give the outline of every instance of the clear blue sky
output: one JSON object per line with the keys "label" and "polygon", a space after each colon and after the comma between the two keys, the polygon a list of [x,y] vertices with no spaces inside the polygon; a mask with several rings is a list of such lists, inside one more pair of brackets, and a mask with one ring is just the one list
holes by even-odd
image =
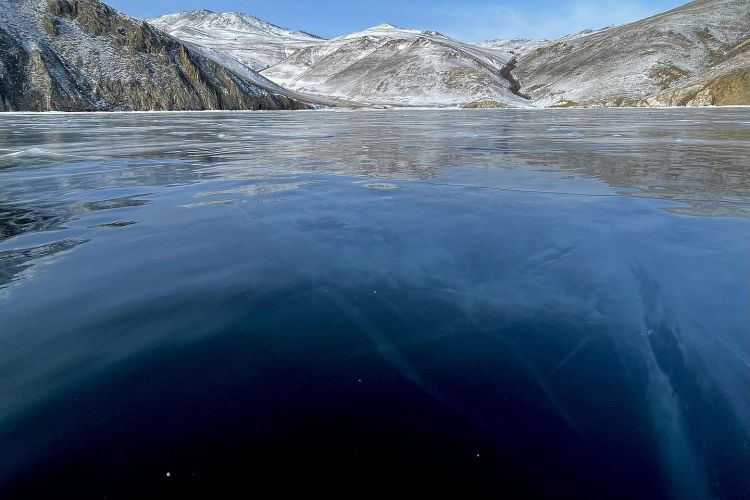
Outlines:
{"label": "clear blue sky", "polygon": [[239,11],[248,13],[282,26],[306,31],[325,37],[332,37],[359,30],[385,22],[399,26],[437,30],[460,39],[471,41],[508,37],[553,38],[588,28],[596,28],[633,21],[684,4],[686,0],[401,0],[103,0],[111,5],[135,17],[144,18],[179,11],[203,8],[215,11]]}

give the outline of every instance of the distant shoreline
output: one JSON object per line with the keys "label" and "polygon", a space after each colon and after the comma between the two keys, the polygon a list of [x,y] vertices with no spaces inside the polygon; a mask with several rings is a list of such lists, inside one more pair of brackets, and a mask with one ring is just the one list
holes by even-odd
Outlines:
{"label": "distant shoreline", "polygon": [[127,111],[14,111],[0,112],[0,117],[8,115],[98,115],[131,114],[178,114],[201,113],[233,113],[240,114],[297,113],[338,112],[366,112],[429,111],[470,112],[513,112],[517,111],[528,112],[544,111],[621,110],[702,110],[713,109],[717,110],[728,109],[750,109],[750,105],[725,105],[721,106],[712,105],[708,106],[660,106],[628,107],[624,106],[612,107],[603,106],[599,107],[535,107],[513,108],[473,108],[451,107],[413,107],[409,106],[389,107],[330,108],[291,110],[149,110]]}

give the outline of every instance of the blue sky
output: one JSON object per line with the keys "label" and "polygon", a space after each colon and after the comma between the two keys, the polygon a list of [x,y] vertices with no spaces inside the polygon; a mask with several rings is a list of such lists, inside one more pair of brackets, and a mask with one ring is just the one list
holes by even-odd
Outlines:
{"label": "blue sky", "polygon": [[304,30],[325,37],[332,37],[362,29],[385,22],[404,27],[434,29],[463,40],[472,41],[506,37],[553,38],[588,28],[596,28],[633,21],[680,5],[687,0],[402,0],[135,0],[104,0],[109,4],[135,17],[144,18],[179,11],[204,8],[216,11],[235,11],[246,12],[285,27]]}

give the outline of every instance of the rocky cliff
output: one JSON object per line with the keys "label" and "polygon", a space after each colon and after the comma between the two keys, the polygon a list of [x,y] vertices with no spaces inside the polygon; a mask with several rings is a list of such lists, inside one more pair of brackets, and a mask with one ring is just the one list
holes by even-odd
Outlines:
{"label": "rocky cliff", "polygon": [[43,111],[156,110],[211,110],[294,109],[307,108],[307,104],[274,88],[269,89],[209,59],[170,36],[145,23],[129,17],[95,0],[0,0],[0,111]]}

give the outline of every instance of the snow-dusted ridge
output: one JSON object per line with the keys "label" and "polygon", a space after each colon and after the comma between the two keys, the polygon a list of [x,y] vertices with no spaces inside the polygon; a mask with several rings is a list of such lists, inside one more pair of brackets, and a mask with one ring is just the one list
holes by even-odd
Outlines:
{"label": "snow-dusted ridge", "polygon": [[312,94],[341,97],[369,105],[513,107],[528,106],[529,102],[516,93],[517,87],[510,74],[514,61],[513,55],[457,41],[438,32],[398,28],[389,24],[383,24],[335,38],[298,51],[283,61],[263,71],[263,75],[285,87]]}
{"label": "snow-dusted ridge", "polygon": [[286,29],[244,13],[218,13],[207,10],[195,10],[186,12],[171,14],[146,20],[152,25],[185,42],[189,42],[227,55],[253,70],[259,71],[277,63],[299,50],[322,42],[320,38],[305,32]]}
{"label": "snow-dusted ridge", "polygon": [[[262,75],[282,87],[323,98],[345,99],[362,105],[437,106],[481,105],[488,106],[528,106],[528,101],[515,94],[516,86],[510,76],[514,55],[457,41],[437,32],[398,28],[387,23],[327,41],[302,32],[282,28],[246,14],[236,13],[217,13],[199,10],[158,17],[148,22],[180,39],[213,60],[236,69],[241,67],[261,70]],[[344,72],[351,78],[344,82]]]}
{"label": "snow-dusted ridge", "polygon": [[[740,30],[750,31],[749,0],[700,0],[635,23],[579,32],[554,40],[498,39],[469,45],[434,31],[400,28],[387,23],[327,40],[317,39],[240,14],[218,14],[202,11],[166,16],[155,22],[178,37],[219,54],[227,54],[245,66],[261,68],[262,75],[280,86],[306,94],[344,99],[365,105],[482,107],[573,106],[645,106],[683,104],[736,104],[744,102],[743,91],[735,92],[734,87],[749,88],[744,51],[728,62],[717,63],[723,54],[728,54],[742,41]],[[728,84],[723,77],[728,70],[734,75]],[[263,55],[262,61],[253,66],[250,59]],[[242,42],[238,49],[231,36]],[[715,90],[717,77],[722,84]]]}
{"label": "snow-dusted ridge", "polygon": [[[521,53],[514,73],[523,89],[540,106],[635,106],[733,104],[750,103],[750,67],[746,55],[738,54],[731,63],[721,62],[750,35],[750,0],[697,0],[674,9],[636,22],[595,31],[588,30],[537,46]],[[690,95],[677,91],[688,86],[699,85],[703,85]],[[717,77],[721,83],[731,73],[732,84],[714,84]],[[708,81],[702,77],[713,75]]]}
{"label": "snow-dusted ridge", "polygon": [[243,109],[320,106],[375,107],[525,107],[736,105],[750,104],[750,0],[699,0],[635,23],[579,32],[556,40],[496,39],[471,45],[433,31],[399,28],[387,23],[327,40],[300,31],[284,28],[243,13],[219,13],[203,10],[171,14],[143,22],[116,11],[97,0],[0,0],[0,110]]}

